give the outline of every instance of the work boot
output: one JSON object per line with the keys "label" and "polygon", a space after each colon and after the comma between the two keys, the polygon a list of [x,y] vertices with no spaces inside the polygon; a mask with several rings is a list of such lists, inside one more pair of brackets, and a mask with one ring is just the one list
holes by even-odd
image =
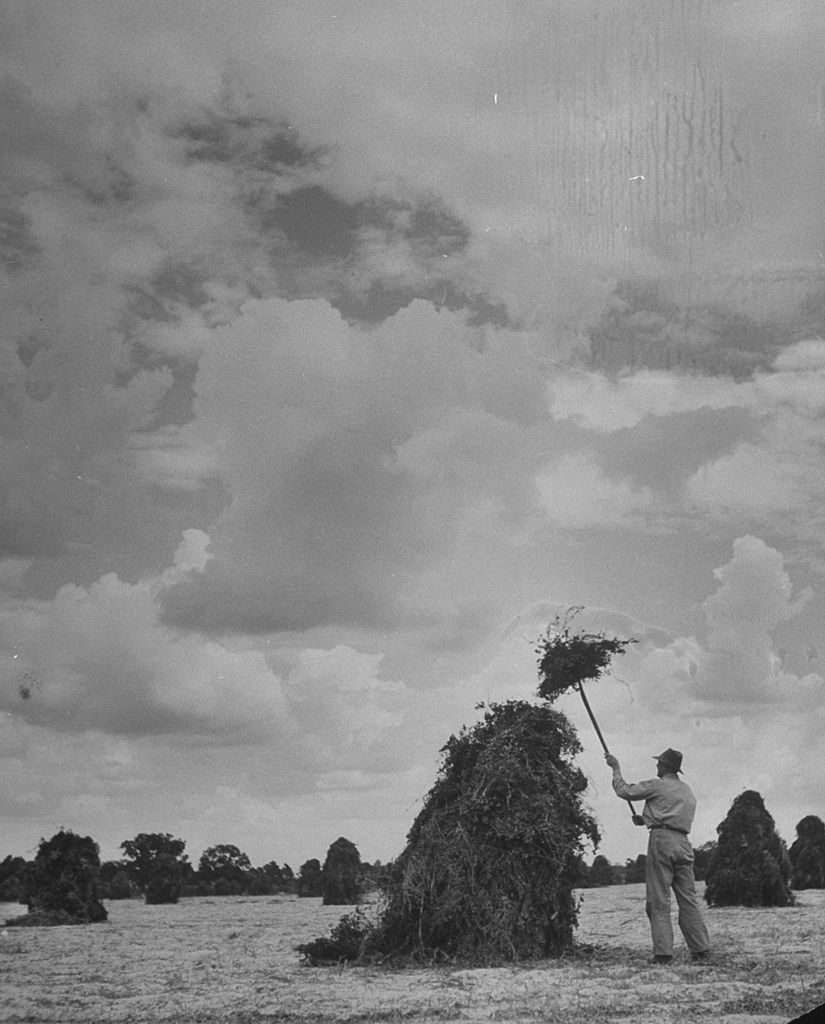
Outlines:
{"label": "work boot", "polygon": [[695,963],[706,963],[709,959],[709,953],[708,949],[703,951],[695,951],[691,952],[691,960]]}
{"label": "work boot", "polygon": [[653,958],[653,962],[657,964],[670,964],[673,958],[672,955],[655,954]]}

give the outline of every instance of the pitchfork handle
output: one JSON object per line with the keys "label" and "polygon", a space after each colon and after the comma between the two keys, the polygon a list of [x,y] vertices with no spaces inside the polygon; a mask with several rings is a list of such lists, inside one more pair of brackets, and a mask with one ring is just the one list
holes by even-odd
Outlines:
{"label": "pitchfork handle", "polygon": [[[595,718],[581,682],[576,685],[594,727],[596,731],[605,753],[609,753],[609,751],[600,728]],[[632,801],[627,800],[632,814],[635,816],[636,812]]]}

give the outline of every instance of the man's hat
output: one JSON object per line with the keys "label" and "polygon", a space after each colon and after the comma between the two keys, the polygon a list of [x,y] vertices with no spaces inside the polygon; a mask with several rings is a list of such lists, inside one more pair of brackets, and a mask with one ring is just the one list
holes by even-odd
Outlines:
{"label": "man's hat", "polygon": [[681,773],[682,753],[672,748],[669,748],[659,755],[655,756],[655,760],[664,764],[678,773]]}

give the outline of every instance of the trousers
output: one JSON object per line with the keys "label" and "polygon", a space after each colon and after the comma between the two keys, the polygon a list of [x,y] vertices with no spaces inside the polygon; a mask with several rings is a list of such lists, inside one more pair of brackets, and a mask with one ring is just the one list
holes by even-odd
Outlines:
{"label": "trousers", "polygon": [[674,938],[671,920],[671,888],[676,897],[678,908],[678,925],[691,952],[703,952],[709,949],[709,936],[699,905],[693,869],[694,855],[687,835],[661,828],[650,831],[646,861],[646,911],[650,924],[654,955],[672,955]]}

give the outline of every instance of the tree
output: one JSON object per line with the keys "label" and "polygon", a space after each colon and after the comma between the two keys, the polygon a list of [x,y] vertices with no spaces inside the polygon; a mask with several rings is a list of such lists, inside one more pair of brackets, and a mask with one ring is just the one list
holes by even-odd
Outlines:
{"label": "tree", "polygon": [[282,891],[287,890],[292,879],[291,868],[288,877],[286,871],[288,864],[281,868],[276,861],[272,861],[265,864],[258,870],[269,879],[272,887],[272,891]]}
{"label": "tree", "polygon": [[361,888],[361,862],[360,855],[355,845],[348,839],[339,837],[328,849],[322,871],[322,887],[323,905],[351,905],[359,902]]}
{"label": "tree", "polygon": [[632,884],[644,882],[646,878],[646,854],[640,854],[634,859],[630,858],[626,860],[625,869],[625,884]]}
{"label": "tree", "polygon": [[297,896],[302,897],[317,897],[323,895],[323,883],[322,868],[319,859],[312,858],[300,866],[297,884]]}
{"label": "tree", "polygon": [[792,888],[796,890],[825,888],[825,823],[816,815],[808,815],[799,821],[796,827],[797,835],[789,850],[789,857],[792,868]]}
{"label": "tree", "polygon": [[0,902],[16,902],[20,901],[24,889],[25,877],[29,864],[23,857],[7,855],[0,864]]}
{"label": "tree", "polygon": [[712,840],[706,842],[699,847],[694,849],[694,876],[697,881],[701,881],[706,880],[708,871],[717,847],[716,841]]}
{"label": "tree", "polygon": [[145,889],[145,903],[150,904],[170,904],[177,903],[181,893],[184,881],[184,866],[181,860],[169,853],[161,853],[154,859],[148,882]]}
{"label": "tree", "polygon": [[23,897],[30,915],[8,923],[57,925],[103,922],[108,916],[98,892],[100,864],[98,844],[90,837],[81,837],[68,830],[61,830],[49,840],[42,839],[33,863],[25,878]]}
{"label": "tree", "polygon": [[605,856],[599,854],[594,859],[589,872],[589,886],[594,887],[598,887],[612,885],[614,881],[613,867]]}
{"label": "tree", "polygon": [[726,818],[717,828],[718,838],[717,848],[709,867],[706,881],[705,898],[710,906],[791,906],[795,900],[789,886],[791,871],[790,862],[785,844],[776,832],[773,818],[766,809],[761,795],[753,790],[746,790],[735,798]]}
{"label": "tree", "polygon": [[100,890],[103,897],[114,900],[136,898],[140,893],[136,885],[130,878],[126,869],[126,861],[106,861],[101,865],[100,874]]}
{"label": "tree", "polygon": [[245,875],[251,868],[249,857],[236,846],[229,844],[219,844],[204,851],[199,861],[198,874],[204,881],[213,883],[221,879],[229,883],[237,883],[240,888]]}
{"label": "tree", "polygon": [[124,841],[121,846],[128,864],[128,873],[146,895],[146,903],[177,902],[189,863],[184,852],[185,841],[173,837],[169,834],[147,834],[141,833],[132,840]]}
{"label": "tree", "polygon": [[140,895],[135,883],[130,880],[128,874],[125,870],[119,870],[113,877],[109,884],[109,889],[108,898],[112,900],[133,899]]}

